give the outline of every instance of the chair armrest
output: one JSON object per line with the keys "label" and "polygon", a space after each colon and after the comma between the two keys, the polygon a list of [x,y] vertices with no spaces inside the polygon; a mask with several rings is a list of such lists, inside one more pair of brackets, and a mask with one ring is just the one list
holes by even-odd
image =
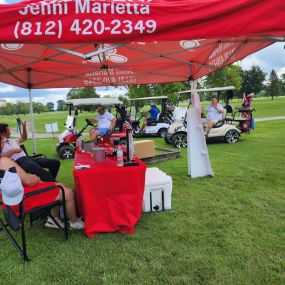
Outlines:
{"label": "chair armrest", "polygon": [[58,185],[54,184],[56,185],[52,185],[44,188],[39,189],[29,193],[25,194],[23,200],[33,196],[37,195],[53,190],[57,188],[60,188],[61,191],[64,192],[64,190],[62,186]]}
{"label": "chair armrest", "polygon": [[37,155],[33,155],[29,157],[36,159],[37,158],[42,158],[40,157],[46,158],[46,155],[42,154],[35,154]]}

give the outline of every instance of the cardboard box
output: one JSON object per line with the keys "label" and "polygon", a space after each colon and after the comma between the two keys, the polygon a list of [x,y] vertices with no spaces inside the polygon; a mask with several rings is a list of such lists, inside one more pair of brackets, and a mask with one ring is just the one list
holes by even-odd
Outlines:
{"label": "cardboard box", "polygon": [[155,148],[154,141],[152,140],[143,140],[139,141],[134,141],[134,155],[139,158],[145,158],[154,157],[155,155]]}

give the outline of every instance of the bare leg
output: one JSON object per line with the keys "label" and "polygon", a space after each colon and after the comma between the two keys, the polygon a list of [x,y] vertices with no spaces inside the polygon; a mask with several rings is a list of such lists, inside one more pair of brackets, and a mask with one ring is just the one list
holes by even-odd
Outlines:
{"label": "bare leg", "polygon": [[206,131],[205,131],[207,135],[209,134],[210,130],[214,127],[215,123],[216,122],[210,121],[207,126]]}
{"label": "bare leg", "polygon": [[141,130],[144,130],[147,124],[147,119],[145,119],[142,125]]}
{"label": "bare leg", "polygon": [[1,157],[0,160],[0,169],[4,170],[8,170],[9,168],[14,167],[16,168],[17,173],[19,176],[23,185],[30,186],[37,184],[40,180],[37,176],[26,173],[17,163],[10,159],[6,157]]}
{"label": "bare leg", "polygon": [[[74,195],[73,191],[69,188],[62,184],[57,184],[64,188],[65,195],[67,216],[71,222],[76,222],[78,218],[76,212],[75,202]],[[52,209],[52,212],[51,212],[54,217],[57,217],[58,215],[58,209],[54,208],[56,209]],[[56,199],[62,201],[62,196],[61,191]]]}
{"label": "bare leg", "polygon": [[[0,169],[5,170],[7,170],[12,167],[15,167],[23,185],[31,186],[32,185],[36,184],[40,181],[39,177],[27,173],[11,159],[5,157],[1,157],[0,160]],[[73,191],[69,188],[62,184],[58,184],[60,185],[64,188],[65,194],[66,205],[67,215],[71,222],[76,222],[78,218],[76,212],[74,196]],[[58,216],[58,207],[56,207],[51,210],[53,216],[56,217]],[[62,200],[62,199],[61,191],[56,199],[58,200]]]}
{"label": "bare leg", "polygon": [[99,137],[99,131],[97,130],[91,129],[89,132],[90,136],[90,140],[94,142],[98,141],[97,140],[98,135]]}

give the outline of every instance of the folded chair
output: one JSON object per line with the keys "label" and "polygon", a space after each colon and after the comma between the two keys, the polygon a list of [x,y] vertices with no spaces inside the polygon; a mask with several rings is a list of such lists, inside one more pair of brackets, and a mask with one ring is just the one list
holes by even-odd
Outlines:
{"label": "folded chair", "polygon": [[[28,215],[30,219],[30,225],[32,226],[34,220],[45,217],[50,217],[57,226],[63,231],[65,239],[66,241],[68,238],[68,234],[67,219],[65,203],[65,195],[63,187],[52,182],[43,182],[33,186],[24,186],[23,197],[19,204],[13,206],[5,205],[3,197],[0,192],[0,205],[3,210],[4,221],[0,216],[0,232],[4,231],[12,243],[15,248],[20,254],[24,261],[30,261],[30,260],[27,254],[27,250],[25,230],[25,219]],[[50,213],[52,208],[56,206],[62,206],[64,223],[64,228],[62,228]],[[12,231],[16,232],[16,231],[20,232],[21,238],[21,243],[17,242],[12,233]],[[62,197],[62,201],[55,200],[55,198],[58,194],[58,191],[61,191]],[[0,179],[2,179],[5,173],[5,171],[0,170]],[[14,168],[8,171],[16,173],[16,169]],[[0,189],[1,191],[1,183],[0,185]]]}

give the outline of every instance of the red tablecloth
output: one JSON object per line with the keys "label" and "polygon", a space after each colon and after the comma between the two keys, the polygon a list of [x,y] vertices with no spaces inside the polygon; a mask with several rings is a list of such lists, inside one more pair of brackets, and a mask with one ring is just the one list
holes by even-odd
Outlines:
{"label": "red tablecloth", "polygon": [[73,171],[78,209],[85,221],[85,226],[84,233],[90,238],[101,232],[118,232],[130,234],[134,233],[134,227],[141,217],[142,211],[142,202],[144,190],[145,176],[146,167],[144,163],[138,160],[139,166],[127,167],[117,167],[116,160],[108,158],[105,162],[99,163],[94,162],[93,158],[90,154],[82,153],[76,153],[74,163],[74,165],[87,164],[91,166],[91,169],[75,170]]}

